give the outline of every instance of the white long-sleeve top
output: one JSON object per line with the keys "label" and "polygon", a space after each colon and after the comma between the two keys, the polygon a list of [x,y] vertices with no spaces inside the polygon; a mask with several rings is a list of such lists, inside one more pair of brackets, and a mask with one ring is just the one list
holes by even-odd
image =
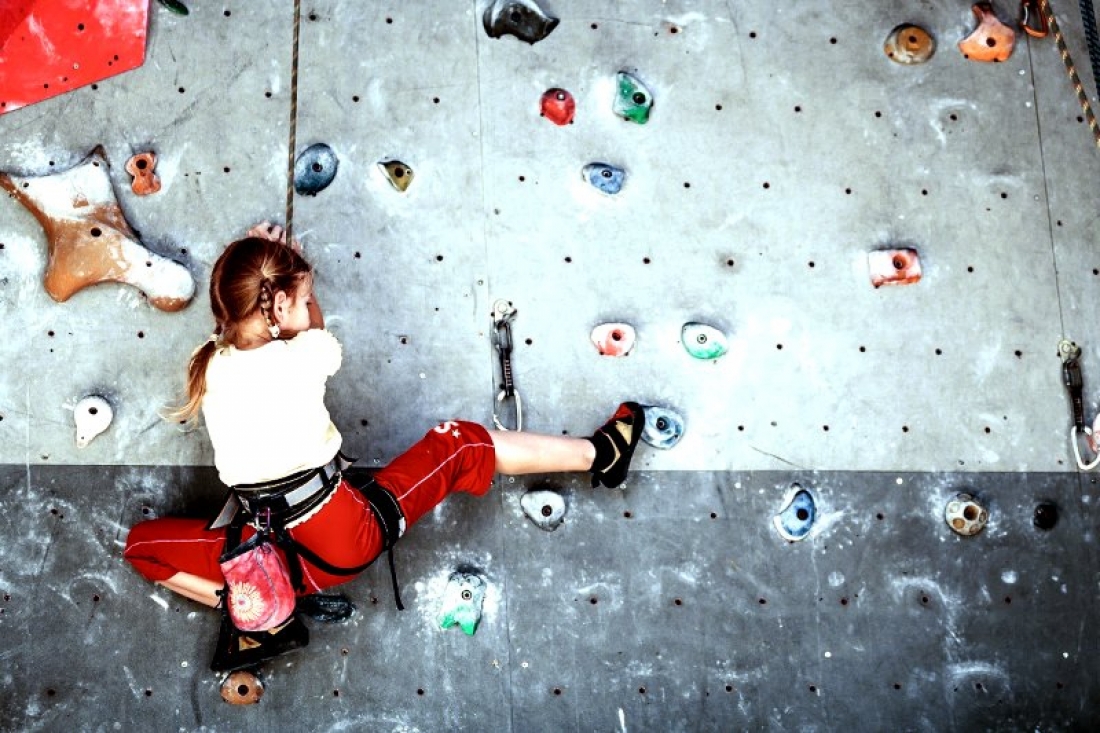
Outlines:
{"label": "white long-sleeve top", "polygon": [[229,486],[275,480],[299,471],[323,465],[331,460],[341,446],[342,436],[332,421],[324,402],[327,379],[339,369],[342,359],[341,344],[328,330],[310,329],[287,340],[276,340],[255,349],[241,350],[231,346],[218,349],[208,364],[202,410],[214,451],[215,465],[223,482]]}

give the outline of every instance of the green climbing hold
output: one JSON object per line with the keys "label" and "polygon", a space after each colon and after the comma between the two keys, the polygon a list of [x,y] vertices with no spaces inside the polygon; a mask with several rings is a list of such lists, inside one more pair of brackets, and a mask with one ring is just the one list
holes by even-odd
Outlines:
{"label": "green climbing hold", "polygon": [[624,71],[618,72],[617,94],[614,104],[614,112],[625,120],[632,121],[639,124],[645,124],[648,120],[653,104],[653,98],[651,93],[639,79]]}
{"label": "green climbing hold", "polygon": [[486,589],[486,582],[481,576],[473,572],[456,571],[450,576],[444,596],[443,608],[440,620],[441,628],[446,629],[456,625],[460,626],[465,633],[472,636],[476,630],[481,618],[481,611]]}
{"label": "green climbing hold", "polygon": [[159,0],[161,5],[173,13],[183,16],[189,15],[189,10],[183,3],[178,0]]}

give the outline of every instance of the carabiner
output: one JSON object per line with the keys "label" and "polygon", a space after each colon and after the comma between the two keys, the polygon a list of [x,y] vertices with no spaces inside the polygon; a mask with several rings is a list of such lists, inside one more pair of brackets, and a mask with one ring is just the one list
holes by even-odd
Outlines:
{"label": "carabiner", "polygon": [[[498,352],[502,383],[502,387],[497,397],[497,403],[502,404],[510,399],[515,402],[516,431],[522,431],[522,408],[520,396],[516,391],[513,378],[511,360],[512,344],[511,323],[517,312],[510,301],[501,299],[495,302],[492,315],[494,323],[494,345]],[[493,420],[497,428],[501,430],[507,430],[499,419],[496,411],[494,411]]]}
{"label": "carabiner", "polygon": [[[1022,0],[1021,5],[1020,20],[1020,24],[1023,30],[1030,36],[1036,38],[1045,38],[1049,33],[1049,27],[1047,18],[1043,11],[1042,4],[1042,0]],[[1032,25],[1033,17],[1037,17],[1037,25]]]}
{"label": "carabiner", "polygon": [[1085,430],[1085,421],[1083,401],[1083,377],[1079,362],[1081,351],[1080,347],[1074,342],[1064,338],[1059,344],[1059,354],[1062,360],[1062,373],[1063,383],[1070,395],[1072,405],[1074,426],[1078,430]]}

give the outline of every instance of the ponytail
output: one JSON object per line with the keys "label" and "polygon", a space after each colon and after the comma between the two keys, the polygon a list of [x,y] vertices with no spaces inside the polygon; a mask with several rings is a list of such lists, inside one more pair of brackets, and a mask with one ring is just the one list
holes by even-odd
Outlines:
{"label": "ponytail", "polygon": [[219,345],[216,341],[216,337],[212,337],[193,351],[188,363],[186,392],[187,402],[166,414],[166,418],[180,422],[193,425],[197,420],[203,398],[206,391],[206,371],[210,361]]}

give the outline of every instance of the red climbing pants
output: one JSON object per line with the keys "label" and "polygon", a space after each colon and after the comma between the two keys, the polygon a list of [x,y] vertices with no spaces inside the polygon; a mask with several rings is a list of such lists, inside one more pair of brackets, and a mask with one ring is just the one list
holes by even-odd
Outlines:
{"label": "red climbing pants", "polygon": [[[405,515],[409,527],[454,491],[482,495],[489,490],[495,470],[495,449],[487,430],[474,422],[448,421],[438,426],[374,476],[375,481],[395,494]],[[140,522],[129,533],[124,556],[148,581],[165,581],[181,571],[220,583],[224,580],[217,561],[224,550],[225,529],[206,530],[208,522],[202,519],[161,518]],[[335,567],[354,567],[373,560],[383,550],[383,537],[375,517],[361,493],[344,481],[316,514],[289,530],[292,537]],[[302,559],[304,595],[352,580],[352,576],[328,574]],[[246,525],[242,540],[255,533]]]}

